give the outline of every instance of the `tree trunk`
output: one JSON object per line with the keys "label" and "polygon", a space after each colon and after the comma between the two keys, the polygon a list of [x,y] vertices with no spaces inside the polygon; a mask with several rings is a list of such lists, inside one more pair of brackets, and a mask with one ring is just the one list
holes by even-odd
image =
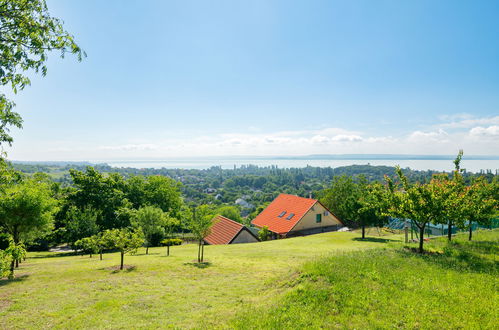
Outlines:
{"label": "tree trunk", "polygon": [[469,230],[469,241],[473,240],[472,239],[472,233],[473,231],[472,224],[470,221]]}
{"label": "tree trunk", "polygon": [[100,260],[104,259],[103,258],[102,251],[101,249],[99,255],[100,253]]}
{"label": "tree trunk", "polygon": [[14,279],[14,268],[15,264],[14,260],[11,261],[10,270],[9,279],[12,279],[10,280]]}
{"label": "tree trunk", "polygon": [[122,250],[121,255],[121,261],[120,270],[123,270],[124,264],[124,253]]}
{"label": "tree trunk", "polygon": [[171,246],[167,245],[167,256],[169,256],[169,253],[170,247]]}
{"label": "tree trunk", "polygon": [[148,252],[149,246],[146,246],[146,255],[148,255]]}
{"label": "tree trunk", "polygon": [[201,241],[199,241],[198,246],[198,262],[201,262],[201,258],[200,254],[201,250],[200,252],[201,248]]}
{"label": "tree trunk", "polygon": [[420,226],[420,230],[419,245],[419,253],[421,253],[421,254],[425,251],[423,250],[424,238],[424,232],[425,226],[424,224],[421,228]]}
{"label": "tree trunk", "polygon": [[365,237],[365,226],[363,223],[362,228],[362,239],[366,238]]}
{"label": "tree trunk", "polygon": [[202,243],[201,254],[201,262],[204,262],[204,242]]}
{"label": "tree trunk", "polygon": [[452,223],[450,220],[448,223],[448,240],[451,241],[452,237]]}
{"label": "tree trunk", "polygon": [[17,258],[15,261],[15,267],[18,268],[19,266],[19,261]]}
{"label": "tree trunk", "polygon": [[92,253],[91,254],[90,252],[89,257],[92,258]]}

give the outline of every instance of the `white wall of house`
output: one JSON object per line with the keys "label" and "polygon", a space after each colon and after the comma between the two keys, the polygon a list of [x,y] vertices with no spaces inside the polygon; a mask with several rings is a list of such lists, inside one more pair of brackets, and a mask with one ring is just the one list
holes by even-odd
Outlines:
{"label": "white wall of house", "polygon": [[258,240],[246,230],[242,229],[239,233],[234,239],[231,244],[246,243],[258,242]]}
{"label": "white wall of house", "polygon": [[[315,203],[314,205],[305,215],[295,226],[291,231],[298,231],[316,228],[335,226],[339,225],[342,226],[341,222],[332,214],[328,211],[319,203]],[[321,222],[317,223],[317,216],[319,213],[321,216]]]}

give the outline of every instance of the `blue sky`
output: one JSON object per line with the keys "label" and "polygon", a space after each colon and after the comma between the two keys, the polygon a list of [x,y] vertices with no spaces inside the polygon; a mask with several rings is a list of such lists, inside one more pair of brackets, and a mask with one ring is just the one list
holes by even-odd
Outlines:
{"label": "blue sky", "polygon": [[48,75],[44,78],[33,76],[32,85],[12,97],[25,121],[23,130],[14,131],[15,145],[7,149],[9,158],[20,160],[92,160],[169,158],[193,156],[242,155],[291,155],[359,153],[454,154],[462,147],[466,154],[499,155],[499,10],[499,1],[198,1],[48,0],[49,11],[61,19],[89,56],[80,63],[70,57],[61,60],[56,54],[50,58]]}

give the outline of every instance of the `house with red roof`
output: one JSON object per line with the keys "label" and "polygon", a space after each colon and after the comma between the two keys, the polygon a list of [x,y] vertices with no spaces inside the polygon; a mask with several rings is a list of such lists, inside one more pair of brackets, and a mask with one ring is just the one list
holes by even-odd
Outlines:
{"label": "house with red roof", "polygon": [[248,228],[241,224],[237,222],[222,216],[218,215],[212,219],[213,224],[210,231],[210,234],[204,238],[205,244],[213,245],[247,243],[258,242],[259,240]]}
{"label": "house with red roof", "polygon": [[323,205],[316,199],[307,198],[286,194],[281,194],[268,205],[252,222],[255,227],[262,228],[266,225],[273,234],[274,238],[281,237],[287,237],[307,235],[336,230],[343,226],[342,221],[333,214]]}

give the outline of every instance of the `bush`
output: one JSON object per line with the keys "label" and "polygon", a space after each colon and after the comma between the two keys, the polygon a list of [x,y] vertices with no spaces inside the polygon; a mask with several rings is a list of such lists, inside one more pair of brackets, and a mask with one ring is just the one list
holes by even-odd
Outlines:
{"label": "bush", "polygon": [[162,246],[172,246],[181,245],[183,241],[181,239],[175,238],[171,238],[173,239],[165,239],[161,241]]}

